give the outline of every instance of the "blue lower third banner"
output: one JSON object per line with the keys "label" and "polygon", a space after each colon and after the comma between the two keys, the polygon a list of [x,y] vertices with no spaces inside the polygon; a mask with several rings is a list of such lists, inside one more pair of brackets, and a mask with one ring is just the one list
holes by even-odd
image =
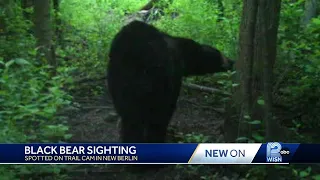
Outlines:
{"label": "blue lower third banner", "polygon": [[215,144],[142,144],[0,144],[0,164],[278,164],[301,163],[320,163],[320,144],[290,144],[284,143],[273,142],[264,144],[260,143],[248,144],[241,143]]}

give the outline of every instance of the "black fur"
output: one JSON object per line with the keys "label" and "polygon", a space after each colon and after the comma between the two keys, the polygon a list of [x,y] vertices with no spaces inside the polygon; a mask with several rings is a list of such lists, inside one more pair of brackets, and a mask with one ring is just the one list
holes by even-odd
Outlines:
{"label": "black fur", "polygon": [[171,118],[176,108],[176,104],[180,89],[183,76],[200,75],[224,71],[231,68],[232,62],[224,57],[217,49],[201,44],[189,39],[174,37],[161,32],[154,27],[145,23],[138,21],[134,21],[123,27],[116,35],[112,43],[109,55],[110,59],[108,66],[108,87],[116,110],[122,120],[121,125],[121,134],[122,142],[129,143],[137,143],[141,142],[152,143],[163,143],[166,139],[167,128]]}

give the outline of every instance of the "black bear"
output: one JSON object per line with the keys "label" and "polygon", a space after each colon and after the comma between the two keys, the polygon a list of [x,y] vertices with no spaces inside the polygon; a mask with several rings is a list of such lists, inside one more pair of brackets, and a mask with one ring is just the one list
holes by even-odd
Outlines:
{"label": "black bear", "polygon": [[121,29],[116,35],[112,42],[109,54],[110,59],[108,65],[107,76],[108,88],[116,111],[121,118],[121,128],[120,133],[123,143],[165,143],[167,128],[175,109],[181,86],[183,76],[200,75],[225,71],[231,69],[233,62],[225,57],[216,49],[206,45],[202,45],[190,39],[171,36],[160,31],[151,25],[138,21],[133,21]]}

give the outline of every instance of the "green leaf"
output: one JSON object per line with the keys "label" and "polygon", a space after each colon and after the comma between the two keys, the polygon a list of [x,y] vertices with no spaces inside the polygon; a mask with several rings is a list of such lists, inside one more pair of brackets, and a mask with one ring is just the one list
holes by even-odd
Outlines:
{"label": "green leaf", "polygon": [[310,173],[306,171],[300,171],[299,173],[299,177],[302,178],[309,176]]}
{"label": "green leaf", "polygon": [[257,99],[257,103],[260,105],[264,105],[265,103],[263,99],[259,99],[258,101]]}
{"label": "green leaf", "polygon": [[316,25],[320,25],[320,18],[313,18],[312,23],[314,23]]}
{"label": "green leaf", "polygon": [[250,119],[252,118],[248,115],[244,115],[244,118],[246,119]]}
{"label": "green leaf", "polygon": [[218,81],[217,82],[217,83],[222,84],[226,83],[225,82],[225,81],[220,80]]}
{"label": "green leaf", "polygon": [[316,180],[320,180],[320,174],[319,174],[312,176],[312,179]]}
{"label": "green leaf", "polygon": [[253,132],[252,137],[259,142],[262,142],[264,139],[265,138],[257,133],[254,133]]}
{"label": "green leaf", "polygon": [[235,83],[231,85],[233,86],[231,87],[236,87],[240,85],[236,83]]}
{"label": "green leaf", "polygon": [[66,131],[70,130],[69,129],[69,127],[68,126],[60,125],[59,126],[60,130],[65,132]]}
{"label": "green leaf", "polygon": [[312,170],[310,166],[305,170],[310,174]]}
{"label": "green leaf", "polygon": [[56,125],[47,125],[47,128],[50,129],[56,129]]}
{"label": "green leaf", "polygon": [[14,65],[14,60],[9,60],[11,61],[8,61],[5,65],[6,68],[10,67],[13,63]]}
{"label": "green leaf", "polygon": [[16,58],[18,59],[14,59],[15,63],[19,65],[30,65],[30,64],[27,60],[20,58]]}
{"label": "green leaf", "polygon": [[245,141],[250,140],[246,137],[240,137],[236,139],[237,143],[239,141]]}
{"label": "green leaf", "polygon": [[47,113],[51,115],[55,113],[56,112],[56,108],[52,107],[47,107],[43,109],[43,112]]}
{"label": "green leaf", "polygon": [[32,135],[28,136],[28,139],[31,140],[36,140],[37,138],[37,136],[35,135]]}
{"label": "green leaf", "polygon": [[248,124],[257,125],[257,124],[261,124],[261,121],[259,120],[252,120],[254,121],[249,121]]}
{"label": "green leaf", "polygon": [[275,169],[279,169],[282,170],[280,169],[288,170],[292,168],[288,166],[285,166],[275,165]]}
{"label": "green leaf", "polygon": [[74,135],[70,134],[65,134],[64,137],[64,139],[68,140]]}

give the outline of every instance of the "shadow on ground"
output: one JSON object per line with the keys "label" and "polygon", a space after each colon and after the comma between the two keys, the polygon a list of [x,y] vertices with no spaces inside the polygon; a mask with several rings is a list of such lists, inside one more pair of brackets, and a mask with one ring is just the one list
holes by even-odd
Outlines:
{"label": "shadow on ground", "polygon": [[[77,142],[81,143],[88,142],[96,143],[100,142],[102,143],[119,142],[119,138],[117,126],[117,117],[112,104],[110,97],[106,95],[107,96],[92,98],[79,97],[74,99],[79,103],[79,109],[71,114],[69,122],[70,126],[70,130],[73,135],[71,142]],[[125,171],[123,165],[73,165],[69,174],[73,180],[96,179],[116,179],[123,180],[128,179],[133,180],[137,179],[142,180],[144,179],[149,180],[161,180],[166,179],[171,180],[180,179],[178,180],[191,179],[200,179],[203,174],[207,174],[208,169],[212,170],[211,174],[213,179],[238,179],[238,175],[227,171],[227,168],[223,168],[223,166],[212,166],[204,168],[206,172],[201,172],[203,168],[191,167],[189,171],[186,166],[180,168],[174,165],[162,169],[157,172],[148,172],[141,174],[132,174]],[[223,119],[219,113],[207,107],[205,108],[197,103],[203,101],[203,94],[192,95],[181,94],[178,103],[178,107],[171,122],[170,127],[174,127],[175,131],[185,134],[191,133],[202,134],[213,137],[212,142],[222,137],[220,130],[223,124]]]}

